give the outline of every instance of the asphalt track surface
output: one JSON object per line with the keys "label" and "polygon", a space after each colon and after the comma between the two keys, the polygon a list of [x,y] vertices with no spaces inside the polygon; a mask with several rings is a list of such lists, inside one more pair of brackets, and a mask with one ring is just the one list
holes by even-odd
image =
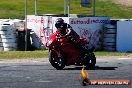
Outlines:
{"label": "asphalt track surface", "polygon": [[[63,69],[65,70],[57,70],[51,66],[49,62],[0,62],[0,88],[132,88],[132,84],[128,85],[92,85],[82,86],[81,84],[82,80],[81,82],[79,79],[81,76],[81,72],[82,66],[67,66]],[[105,57],[107,58],[97,58],[97,63],[95,69],[86,69],[85,67],[85,71],[88,71],[89,75],[89,79],[95,80],[104,79],[124,79],[131,80],[132,82],[132,59],[130,58],[109,58]]]}

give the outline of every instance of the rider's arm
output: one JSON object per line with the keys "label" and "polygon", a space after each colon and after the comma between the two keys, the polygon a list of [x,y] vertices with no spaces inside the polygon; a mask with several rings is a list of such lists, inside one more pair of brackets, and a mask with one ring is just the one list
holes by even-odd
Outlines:
{"label": "rider's arm", "polygon": [[76,44],[79,43],[80,39],[80,36],[71,28],[67,28],[67,34],[65,35],[69,35],[68,36],[72,42]]}
{"label": "rider's arm", "polygon": [[66,35],[70,35],[70,34],[72,30],[69,28],[67,28],[66,31]]}

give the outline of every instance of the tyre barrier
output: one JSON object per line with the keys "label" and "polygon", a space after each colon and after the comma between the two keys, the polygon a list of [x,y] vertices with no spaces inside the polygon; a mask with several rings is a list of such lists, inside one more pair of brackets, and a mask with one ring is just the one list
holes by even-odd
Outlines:
{"label": "tyre barrier", "polygon": [[17,49],[18,48],[10,47],[4,47],[4,51],[16,51]]}
{"label": "tyre barrier", "polygon": [[18,48],[8,47],[0,47],[0,51],[16,51],[17,49]]}
{"label": "tyre barrier", "polygon": [[117,45],[113,42],[103,42],[103,45],[106,46],[114,46]]}
{"label": "tyre barrier", "polygon": [[0,51],[12,51],[17,50],[17,43],[16,32],[15,28],[11,25],[0,25]]}
{"label": "tyre barrier", "polygon": [[103,31],[107,34],[115,34],[116,32],[116,30],[114,29],[108,29]]}
{"label": "tyre barrier", "polygon": [[104,32],[103,37],[103,49],[107,51],[115,51],[116,49],[116,26],[115,25],[107,24],[104,26],[104,30],[103,34]]}
{"label": "tyre barrier", "polygon": [[116,34],[104,34],[104,38],[115,38],[116,36]]}
{"label": "tyre barrier", "polygon": [[12,38],[1,38],[1,40],[0,38],[1,42],[6,43],[16,43],[16,39]]}
{"label": "tyre barrier", "polygon": [[9,38],[16,39],[16,34],[7,34],[9,35],[2,34],[4,35],[1,34],[0,38]]}
{"label": "tyre barrier", "polygon": [[16,48],[17,47],[17,43],[13,43],[9,42],[10,43],[3,43],[3,47],[12,47]]}
{"label": "tyre barrier", "polygon": [[4,43],[0,42],[0,47],[4,45],[2,44]]}
{"label": "tyre barrier", "polygon": [[4,51],[4,47],[0,46],[0,51]]}
{"label": "tyre barrier", "polygon": [[115,47],[104,47],[104,50],[109,51],[115,51]]}
{"label": "tyre barrier", "polygon": [[17,43],[15,42],[1,42],[0,45],[0,51],[10,51],[17,50]]}
{"label": "tyre barrier", "polygon": [[9,31],[11,30],[7,31],[1,31],[0,29],[0,33],[1,35],[5,35],[16,34],[16,31]]}
{"label": "tyre barrier", "polygon": [[104,38],[104,42],[107,43],[112,42],[110,43],[115,43],[115,39],[113,38],[109,38],[111,37],[107,38]]}
{"label": "tyre barrier", "polygon": [[10,31],[8,32],[12,31],[16,31],[15,27],[11,25],[0,25],[0,31]]}

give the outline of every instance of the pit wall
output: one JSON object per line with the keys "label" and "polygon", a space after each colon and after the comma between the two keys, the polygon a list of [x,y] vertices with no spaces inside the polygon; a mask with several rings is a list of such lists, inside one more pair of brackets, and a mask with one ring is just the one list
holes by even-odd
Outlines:
{"label": "pit wall", "polygon": [[78,17],[80,18],[76,17],[58,17],[44,16],[40,16],[28,15],[27,18],[27,28],[32,29],[31,37],[32,39],[32,44],[35,48],[40,49],[44,49],[46,48],[45,45],[48,40],[49,36],[53,34],[56,31],[55,24],[57,18],[63,18],[65,22],[70,24],[75,31],[79,34],[81,38],[86,38],[88,42],[90,43],[86,45],[89,47],[95,46],[97,50],[98,49],[102,49],[102,36],[104,24],[106,24],[110,22],[110,18],[108,17]]}

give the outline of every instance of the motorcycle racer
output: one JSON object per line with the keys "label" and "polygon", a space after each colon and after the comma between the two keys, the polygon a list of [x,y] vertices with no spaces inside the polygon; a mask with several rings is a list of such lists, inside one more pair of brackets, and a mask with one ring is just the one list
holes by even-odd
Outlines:
{"label": "motorcycle racer", "polygon": [[60,35],[64,37],[64,36],[68,36],[70,38],[71,42],[71,43],[78,44],[79,42],[80,37],[72,28],[69,24],[65,23],[63,19],[62,18],[58,18],[55,24],[55,26],[57,29],[57,30],[60,34]]}
{"label": "motorcycle racer", "polygon": [[90,52],[84,48],[80,45],[80,41],[78,40],[80,40],[80,36],[75,32],[69,24],[65,23],[63,19],[62,18],[58,18],[55,24],[55,28],[56,27],[58,32],[59,32],[61,36],[68,36],[70,39],[70,43],[76,45],[78,49],[82,52],[82,55],[80,56],[84,56],[84,53]]}
{"label": "motorcycle racer", "polygon": [[90,51],[89,53],[89,49],[85,49],[85,44],[87,45],[88,42],[87,42],[85,38],[80,38],[80,37],[72,28],[69,24],[65,23],[63,19],[62,18],[58,18],[55,24],[55,26],[57,29],[57,31],[50,36],[48,42],[47,40],[46,47],[50,48],[49,49],[49,61],[53,67],[57,69],[57,70],[61,70],[62,69],[66,66],[73,65],[85,65],[87,67],[91,68],[95,67],[96,62],[96,58],[94,53],[92,52],[94,51]]}

